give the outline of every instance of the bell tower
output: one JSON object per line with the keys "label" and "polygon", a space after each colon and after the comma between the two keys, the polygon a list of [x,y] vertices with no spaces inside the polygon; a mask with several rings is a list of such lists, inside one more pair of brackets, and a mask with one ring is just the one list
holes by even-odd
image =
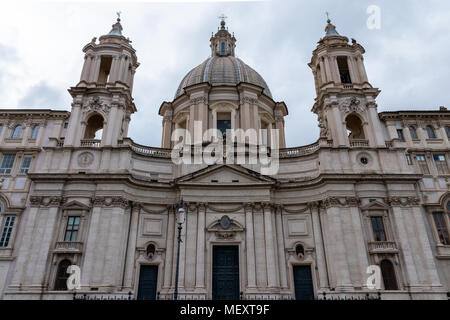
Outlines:
{"label": "bell tower", "polygon": [[66,146],[117,146],[120,140],[126,137],[131,114],[137,111],[132,98],[133,82],[135,72],[139,65],[135,51],[131,45],[131,41],[123,36],[120,13],[119,17],[109,33],[100,37],[98,42],[96,37],[82,49],[85,54],[83,67],[79,83],[74,87],[70,87],[69,92],[73,99],[72,108],[67,135],[64,144]]}
{"label": "bell tower", "polygon": [[313,72],[317,96],[312,111],[318,115],[322,139],[333,140],[333,147],[349,147],[353,146],[372,147],[385,146],[382,129],[377,110],[376,98],[380,92],[378,88],[373,88],[368,79],[364,64],[364,57],[365,49],[353,38],[350,44],[348,38],[339,34],[329,18],[328,19],[324,37],[318,42],[318,46],[313,52],[313,56],[309,65]]}

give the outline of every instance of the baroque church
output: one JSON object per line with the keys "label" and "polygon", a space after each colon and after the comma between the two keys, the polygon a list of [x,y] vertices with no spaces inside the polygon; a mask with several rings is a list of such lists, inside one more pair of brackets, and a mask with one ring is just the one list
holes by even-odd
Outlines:
{"label": "baroque church", "polygon": [[[317,96],[311,111],[317,115],[320,137],[311,145],[286,149],[284,126],[288,111],[286,104],[275,100],[265,80],[253,69],[235,55],[236,39],[223,22],[210,40],[211,56],[183,77],[172,102],[163,102],[159,110],[162,121],[162,142],[160,148],[140,145],[127,136],[131,115],[139,111],[133,100],[133,78],[140,65],[130,40],[123,36],[120,18],[109,33],[91,41],[83,48],[84,63],[79,82],[68,90],[73,98],[71,111],[14,109],[0,111],[0,299],[72,299],[80,296],[143,299],[247,300],[254,299],[326,299],[377,297],[381,299],[448,299],[450,288],[450,215],[449,168],[450,112],[444,107],[431,111],[404,110],[378,113],[376,98],[381,91],[371,85],[364,64],[364,47],[355,40],[340,35],[330,20],[310,60]],[[256,138],[264,154],[278,163],[277,171],[268,175],[261,164],[229,161],[230,152],[213,163],[175,163],[172,155],[189,154],[194,149],[201,154],[224,133],[239,130],[266,130]],[[171,138],[178,129],[194,137],[199,122],[201,134],[211,128],[218,135],[194,142],[182,137],[180,141]],[[78,288],[68,288],[68,266],[78,266],[80,271]],[[380,281],[375,289],[369,285],[369,266],[378,266]],[[252,143],[241,144],[245,160],[251,152]]]}

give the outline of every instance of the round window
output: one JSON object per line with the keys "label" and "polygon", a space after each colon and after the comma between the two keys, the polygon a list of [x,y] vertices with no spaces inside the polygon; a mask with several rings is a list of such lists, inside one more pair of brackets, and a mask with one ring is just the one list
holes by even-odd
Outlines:
{"label": "round window", "polygon": [[370,162],[369,161],[367,157],[361,157],[360,160],[361,164],[366,165]]}

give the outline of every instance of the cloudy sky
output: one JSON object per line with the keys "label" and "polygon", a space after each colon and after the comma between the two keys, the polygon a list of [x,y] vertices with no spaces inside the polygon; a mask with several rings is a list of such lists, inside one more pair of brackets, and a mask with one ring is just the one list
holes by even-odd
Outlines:
{"label": "cloudy sky", "polygon": [[[307,65],[319,39],[323,36],[327,10],[340,34],[357,39],[366,49],[365,61],[369,79],[373,86],[380,88],[382,92],[378,99],[379,111],[415,109],[437,109],[442,105],[450,107],[450,4],[449,0],[407,1],[324,0],[312,1],[299,0],[235,1],[160,1],[99,1],[37,1],[1,1],[0,36],[0,108],[38,108],[70,110],[71,99],[66,89],[78,83],[83,61],[82,47],[92,39],[108,32],[116,18],[116,11],[122,11],[123,34],[132,40],[141,64],[136,74],[134,96],[138,111],[132,118],[129,134],[137,143],[159,147],[161,136],[161,120],[157,113],[162,102],[172,100],[179,83],[187,72],[205,60],[210,55],[209,42],[211,32],[216,31],[219,24],[218,16],[223,13],[228,16],[227,23],[230,31],[235,32],[237,40],[237,55],[261,74],[269,85],[275,100],[286,102],[290,113],[286,120],[287,146],[305,145],[318,140],[317,117],[310,112],[315,95],[312,73]],[[377,5],[381,10],[381,29],[370,30],[367,26],[367,7]]]}

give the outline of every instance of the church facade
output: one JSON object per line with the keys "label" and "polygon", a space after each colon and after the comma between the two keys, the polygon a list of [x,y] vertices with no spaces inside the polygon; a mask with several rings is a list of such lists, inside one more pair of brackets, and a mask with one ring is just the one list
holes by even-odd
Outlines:
{"label": "church facade", "polygon": [[[235,56],[236,39],[227,29],[224,21],[210,40],[211,56],[182,79],[172,102],[163,102],[158,112],[162,119],[162,148],[137,145],[127,134],[132,114],[138,111],[133,101],[133,77],[140,64],[130,41],[122,35],[122,27],[119,18],[109,33],[93,40],[83,48],[85,59],[79,83],[69,91],[73,99],[71,112],[47,110],[0,110],[0,211],[0,291],[2,299],[71,299],[77,295],[153,299],[172,299],[176,290],[180,299],[309,299],[374,296],[383,299],[447,299],[450,288],[450,215],[449,168],[450,112],[443,107],[435,111],[403,111],[378,113],[376,98],[381,91],[370,84],[364,65],[364,48],[355,40],[340,35],[330,20],[309,64],[313,72],[317,96],[312,110],[317,116],[321,135],[313,145],[286,149],[284,127],[288,109],[285,103],[275,101],[266,82],[257,72]],[[75,291],[67,288],[67,268],[72,265],[80,267],[80,287]],[[367,268],[378,265],[381,277],[378,289],[369,288]],[[233,129],[249,135],[241,142],[228,139]],[[213,155],[213,162],[176,160],[191,160],[208,153]],[[271,172],[263,162],[263,158],[276,166]],[[248,162],[254,152],[261,157]],[[234,155],[244,155],[242,164]]]}

